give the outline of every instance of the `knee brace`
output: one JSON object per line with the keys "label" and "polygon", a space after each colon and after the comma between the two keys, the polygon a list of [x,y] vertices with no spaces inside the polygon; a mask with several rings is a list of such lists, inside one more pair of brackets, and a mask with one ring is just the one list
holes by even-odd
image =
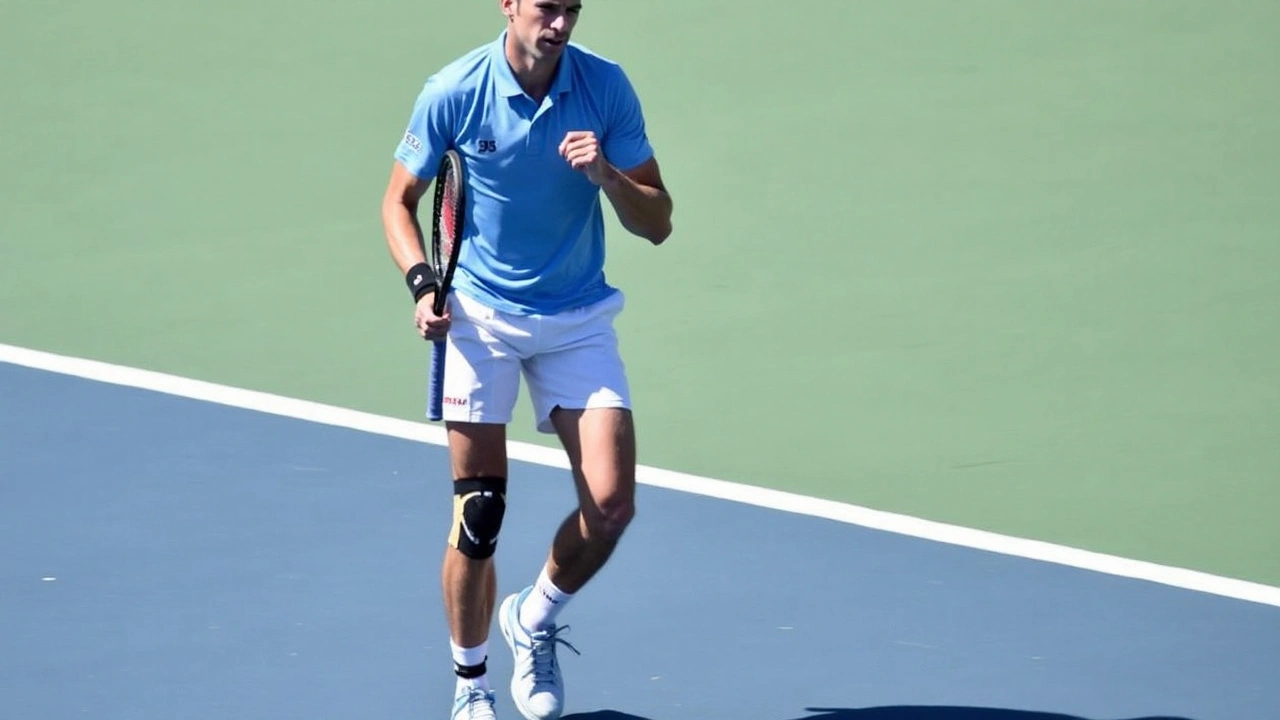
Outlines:
{"label": "knee brace", "polygon": [[506,479],[497,477],[478,477],[454,480],[454,506],[453,520],[448,543],[468,557],[475,559],[489,558],[494,554],[505,511]]}

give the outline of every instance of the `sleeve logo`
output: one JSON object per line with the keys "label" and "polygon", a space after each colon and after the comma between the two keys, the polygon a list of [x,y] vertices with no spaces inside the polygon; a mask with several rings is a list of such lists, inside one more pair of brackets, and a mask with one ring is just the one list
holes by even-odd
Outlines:
{"label": "sleeve logo", "polygon": [[403,142],[417,154],[421,154],[423,149],[421,142],[412,132],[406,132],[404,137]]}

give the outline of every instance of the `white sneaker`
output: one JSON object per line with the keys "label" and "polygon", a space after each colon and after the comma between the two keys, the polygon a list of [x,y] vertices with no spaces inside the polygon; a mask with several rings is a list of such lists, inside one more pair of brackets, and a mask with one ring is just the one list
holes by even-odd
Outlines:
{"label": "white sneaker", "polygon": [[531,633],[520,624],[518,616],[521,603],[531,590],[531,586],[504,599],[499,612],[499,624],[503,635],[514,656],[514,666],[511,688],[514,703],[522,716],[529,720],[557,720],[564,709],[564,687],[556,654],[556,645],[563,644],[579,655],[577,649],[558,636],[567,626],[558,627]]}
{"label": "white sneaker", "polygon": [[459,689],[457,696],[455,697],[451,720],[495,720],[495,694],[491,691],[487,691],[480,688],[473,688],[469,689]]}

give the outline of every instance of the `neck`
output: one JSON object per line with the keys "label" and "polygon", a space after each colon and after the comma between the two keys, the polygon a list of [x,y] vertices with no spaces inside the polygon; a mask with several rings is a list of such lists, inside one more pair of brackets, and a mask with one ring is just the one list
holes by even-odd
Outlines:
{"label": "neck", "polygon": [[558,64],[558,59],[540,61],[522,50],[512,37],[508,36],[505,46],[505,56],[516,80],[521,87],[530,97],[540,102],[548,92]]}

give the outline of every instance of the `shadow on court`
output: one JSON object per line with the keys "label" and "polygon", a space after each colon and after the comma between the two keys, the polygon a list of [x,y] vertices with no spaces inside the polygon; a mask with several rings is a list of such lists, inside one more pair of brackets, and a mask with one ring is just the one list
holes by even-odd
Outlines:
{"label": "shadow on court", "polygon": [[[991,708],[931,706],[893,706],[861,709],[819,708],[806,708],[806,714],[784,720],[1104,720],[1050,713]],[[605,710],[564,716],[561,720],[663,720],[660,718],[645,718],[617,711]],[[1128,720],[1192,720],[1187,718],[1164,716],[1147,716]]]}
{"label": "shadow on court", "polygon": [[[892,706],[861,709],[807,708],[808,714],[790,720],[1105,720],[1051,713],[993,708],[970,707],[923,706]],[[1186,718],[1162,716],[1147,716],[1130,720],[1191,720]]]}

